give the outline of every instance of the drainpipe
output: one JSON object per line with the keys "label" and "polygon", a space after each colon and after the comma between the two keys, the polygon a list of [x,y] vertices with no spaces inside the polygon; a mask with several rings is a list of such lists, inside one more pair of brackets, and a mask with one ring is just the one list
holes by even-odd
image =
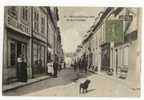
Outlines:
{"label": "drainpipe", "polygon": [[33,6],[31,9],[31,35],[32,33],[31,42],[31,62],[32,74],[32,78],[34,78],[34,74],[33,61]]}
{"label": "drainpipe", "polygon": [[[46,53],[47,51],[46,59],[47,57],[46,64],[46,73],[48,69],[47,68],[48,56],[48,51],[49,53],[48,48],[48,35],[49,31],[48,28],[49,30],[48,25],[48,13],[47,14],[47,25],[46,23],[47,27],[46,26],[47,30],[47,34],[46,32],[47,36],[47,46],[46,51],[47,49]],[[47,9],[47,13],[48,12],[48,8],[45,9]]]}

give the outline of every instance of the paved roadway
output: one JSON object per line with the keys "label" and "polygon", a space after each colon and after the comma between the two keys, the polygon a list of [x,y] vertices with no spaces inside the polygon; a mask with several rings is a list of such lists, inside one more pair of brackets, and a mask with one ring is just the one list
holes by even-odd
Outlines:
{"label": "paved roadway", "polygon": [[[78,78],[77,72],[74,72],[73,68],[69,68],[71,67],[64,69],[59,72],[58,73],[58,77],[56,78],[52,78],[48,79],[38,82],[22,87],[12,90],[8,91],[2,94],[5,95],[14,96],[27,94],[30,93],[38,91],[52,87],[58,86],[61,85],[65,85],[72,82],[76,81]],[[92,73],[88,72],[86,75],[86,77],[90,75],[92,75]]]}

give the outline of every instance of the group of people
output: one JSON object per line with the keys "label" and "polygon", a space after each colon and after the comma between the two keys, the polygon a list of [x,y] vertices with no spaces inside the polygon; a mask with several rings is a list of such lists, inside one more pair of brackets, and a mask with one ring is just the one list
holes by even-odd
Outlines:
{"label": "group of people", "polygon": [[88,59],[86,55],[87,54],[83,54],[83,56],[78,60],[77,61],[75,60],[73,65],[74,69],[74,71],[77,71],[79,68],[80,73],[81,72],[85,71],[87,73]]}
{"label": "group of people", "polygon": [[[48,74],[49,74],[55,78],[57,77],[58,70],[60,72],[62,69],[62,64],[58,62],[58,60],[56,58],[55,60],[48,63],[47,66],[47,70]],[[65,62],[64,64],[64,69],[65,67]]]}

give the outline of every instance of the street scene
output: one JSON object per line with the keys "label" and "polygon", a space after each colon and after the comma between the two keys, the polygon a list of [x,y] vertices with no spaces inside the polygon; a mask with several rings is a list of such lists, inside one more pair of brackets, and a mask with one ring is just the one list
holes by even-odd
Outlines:
{"label": "street scene", "polygon": [[38,6],[4,6],[4,28],[3,49],[2,92],[3,96],[77,96],[106,97],[140,97],[140,93],[141,89],[140,84],[140,56],[141,50],[140,46],[141,42],[140,38],[141,36],[141,8],[117,7],[60,7]]}

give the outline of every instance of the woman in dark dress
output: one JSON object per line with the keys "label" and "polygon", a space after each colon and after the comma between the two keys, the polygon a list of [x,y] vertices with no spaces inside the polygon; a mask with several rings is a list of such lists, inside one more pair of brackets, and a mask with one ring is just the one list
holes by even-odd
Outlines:
{"label": "woman in dark dress", "polygon": [[24,58],[22,59],[21,68],[21,74],[22,78],[21,76],[21,82],[27,82],[27,64]]}
{"label": "woman in dark dress", "polygon": [[22,60],[22,56],[20,55],[17,59],[17,77],[18,81],[21,81],[22,76],[21,73],[21,68]]}

